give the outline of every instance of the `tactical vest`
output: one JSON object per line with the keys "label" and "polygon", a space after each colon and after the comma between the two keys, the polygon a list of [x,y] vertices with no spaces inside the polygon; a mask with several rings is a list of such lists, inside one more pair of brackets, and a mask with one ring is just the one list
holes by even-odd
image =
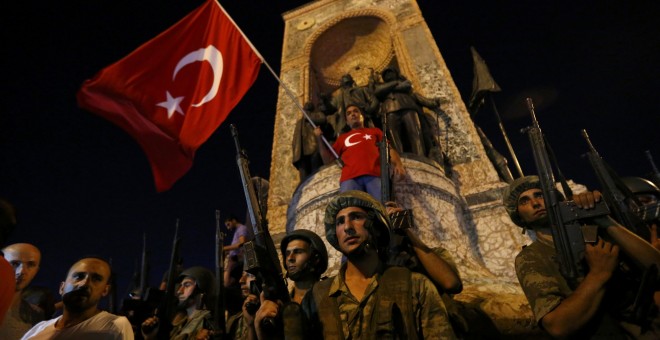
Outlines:
{"label": "tactical vest", "polygon": [[[412,302],[411,271],[402,267],[388,267],[378,281],[378,287],[371,298],[375,299],[374,318],[375,322],[369,325],[367,333],[360,337],[364,339],[419,339],[418,332],[415,325]],[[343,334],[343,330],[336,297],[329,296],[330,287],[334,280],[329,279],[317,283],[312,290],[313,298],[320,322],[324,339],[345,339],[347,335]]]}

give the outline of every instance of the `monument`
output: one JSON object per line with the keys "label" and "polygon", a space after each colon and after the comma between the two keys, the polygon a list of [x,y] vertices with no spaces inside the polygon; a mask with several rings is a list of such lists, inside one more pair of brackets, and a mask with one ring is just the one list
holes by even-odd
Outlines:
{"label": "monument", "polygon": [[[297,103],[321,103],[321,94],[330,94],[338,89],[343,75],[350,74],[358,86],[368,86],[373,75],[393,66],[411,82],[414,90],[427,98],[442,98],[441,108],[451,119],[450,125],[438,118],[434,131],[439,131],[446,164],[439,164],[431,158],[403,153],[402,158],[408,174],[405,180],[393,184],[393,196],[400,206],[414,211],[414,222],[422,239],[431,247],[441,246],[449,250],[457,264],[464,282],[464,291],[453,298],[460,302],[485,312],[503,334],[526,334],[537,331],[531,310],[518,284],[514,268],[514,257],[529,240],[510,220],[501,203],[501,192],[508,185],[501,181],[486,154],[470,116],[431,33],[415,0],[318,0],[283,14],[285,26],[280,79],[295,94]],[[292,141],[296,123],[303,116],[298,107],[280,87],[274,131],[268,205],[268,216],[271,234],[281,234],[302,227],[323,235],[323,216],[325,204],[338,192],[340,168],[335,164],[326,165],[305,178],[299,178],[299,173],[292,163]],[[340,255],[330,245],[330,267],[327,274],[335,274],[339,267]]]}

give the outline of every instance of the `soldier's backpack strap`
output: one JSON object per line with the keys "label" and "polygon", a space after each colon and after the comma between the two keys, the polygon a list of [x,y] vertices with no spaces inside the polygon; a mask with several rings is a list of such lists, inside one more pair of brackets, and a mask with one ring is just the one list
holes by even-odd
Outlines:
{"label": "soldier's backpack strap", "polygon": [[328,279],[316,283],[312,288],[312,294],[316,310],[316,316],[322,327],[323,339],[345,339],[342,329],[341,319],[339,315],[339,308],[335,298],[330,297],[329,294],[330,286],[332,285],[333,279]]}
{"label": "soldier's backpack strap", "polygon": [[379,280],[379,287],[377,293],[377,304],[372,327],[372,331],[376,338],[418,339],[418,331],[415,326],[413,305],[412,302],[412,272],[408,269],[404,267],[388,267]]}

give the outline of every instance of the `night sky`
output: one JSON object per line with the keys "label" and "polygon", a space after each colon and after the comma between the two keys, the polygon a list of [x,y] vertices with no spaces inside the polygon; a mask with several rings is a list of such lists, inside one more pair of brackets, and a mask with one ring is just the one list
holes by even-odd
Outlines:
{"label": "night sky", "polygon": [[[77,108],[75,95],[83,81],[163,31],[201,4],[203,0],[123,1],[26,2],[14,3],[11,9],[3,9],[3,102],[0,119],[0,194],[18,207],[18,229],[9,242],[31,242],[43,250],[42,266],[33,283],[56,289],[73,260],[90,253],[112,258],[119,278],[118,293],[123,298],[141,251],[142,234],[146,232],[151,265],[150,284],[155,285],[167,267],[176,218],[181,218],[182,253],[185,265],[213,266],[214,210],[245,216],[245,204],[228,124],[237,124],[243,145],[250,158],[252,175],[268,178],[278,83],[263,66],[254,86],[213,136],[198,150],[193,168],[168,192],[156,194],[147,158],[132,137],[105,119]],[[469,46],[474,46],[486,61],[493,76],[503,90],[494,97],[525,174],[535,171],[527,138],[518,131],[531,123],[523,101],[527,95],[535,99],[538,118],[567,177],[597,188],[594,174],[582,155],[587,149],[579,130],[586,128],[600,154],[622,175],[643,176],[652,170],[643,153],[649,149],[660,164],[659,131],[660,53],[660,5],[655,1],[520,2],[472,1],[450,2],[425,0],[419,5],[464,101],[469,99],[473,74]],[[306,1],[241,1],[222,1],[224,7],[272,67],[279,72],[283,31],[282,13],[302,5]],[[485,107],[474,118],[501,153],[508,155],[491,109]]]}

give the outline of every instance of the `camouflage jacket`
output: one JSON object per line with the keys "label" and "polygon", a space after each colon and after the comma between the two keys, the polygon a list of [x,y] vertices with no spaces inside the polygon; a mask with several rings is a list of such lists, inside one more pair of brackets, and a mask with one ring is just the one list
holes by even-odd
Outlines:
{"label": "camouflage jacket", "polygon": [[209,319],[211,316],[211,312],[207,310],[196,310],[190,318],[185,317],[175,318],[175,321],[173,321],[173,328],[170,333],[170,340],[178,340],[197,339],[197,333],[204,328],[204,323],[205,319]]}
{"label": "camouflage jacket", "polygon": [[[572,294],[573,290],[568,283],[560,273],[554,246],[550,241],[539,239],[528,246],[524,247],[522,251],[516,256],[515,266],[518,279],[531,307],[538,325],[542,328],[541,319],[553,310],[565,299]],[[573,334],[571,338],[581,339],[590,338],[627,339],[631,338],[620,326],[618,320],[614,319],[602,306],[596,314],[577,334]]]}
{"label": "camouflage jacket", "polygon": [[[401,331],[403,325],[397,323],[397,318],[391,313],[385,316],[383,304],[387,299],[398,294],[388,291],[380,281],[385,274],[376,274],[367,288],[361,301],[357,300],[350,292],[346,285],[344,276],[346,268],[344,264],[337,276],[313,286],[314,293],[306,296],[315,300],[318,310],[306,313],[312,324],[319,321],[323,326],[311,328],[323,329],[327,334],[329,320],[340,319],[336,321],[339,326],[339,338],[350,339],[362,339],[383,338],[381,331],[388,330]],[[435,339],[454,339],[455,336],[449,321],[446,309],[434,285],[426,276],[405,270],[410,275],[402,278],[402,282],[409,282],[410,294],[410,315],[402,315],[403,321],[412,320],[411,328],[418,334],[407,334],[406,338],[415,339],[415,335],[420,338]],[[314,315],[322,312],[318,299],[319,295],[335,302],[338,310],[332,311],[333,316]],[[406,314],[407,307],[402,306],[396,309]]]}

